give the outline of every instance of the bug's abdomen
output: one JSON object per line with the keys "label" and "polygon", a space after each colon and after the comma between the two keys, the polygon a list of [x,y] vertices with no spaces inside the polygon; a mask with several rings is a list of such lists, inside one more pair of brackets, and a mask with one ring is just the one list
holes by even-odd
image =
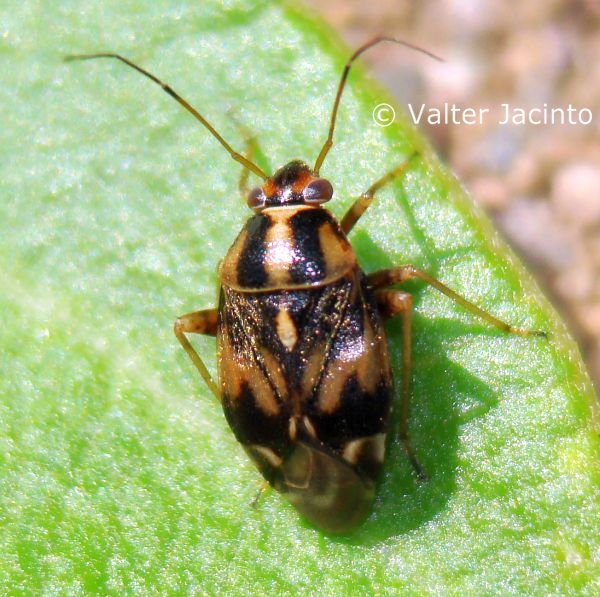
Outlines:
{"label": "bug's abdomen", "polygon": [[280,491],[306,516],[321,527],[331,530],[343,530],[366,515],[372,500],[375,481],[383,461],[391,395],[389,365],[385,337],[376,305],[364,283],[360,271],[356,268],[335,283],[312,289],[279,290],[267,293],[242,293],[223,285],[220,298],[218,342],[220,383],[224,411],[231,428],[269,482]]}

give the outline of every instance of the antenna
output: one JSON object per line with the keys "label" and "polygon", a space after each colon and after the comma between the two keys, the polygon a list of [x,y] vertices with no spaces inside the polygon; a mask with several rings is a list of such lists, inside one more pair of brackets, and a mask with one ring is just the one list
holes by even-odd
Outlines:
{"label": "antenna", "polygon": [[111,53],[97,53],[95,54],[69,55],[64,59],[68,62],[72,61],[87,60],[101,58],[111,58],[116,59],[131,67],[157,84],[197,119],[217,140],[228,152],[232,158],[264,180],[269,179],[265,172],[249,159],[234,150],[229,144],[203,116],[192,106],[168,85],[163,82],[154,75],[119,54]]}
{"label": "antenna", "polygon": [[356,59],[362,54],[374,46],[384,42],[392,42],[422,53],[441,62],[444,60],[434,54],[422,48],[401,40],[390,37],[382,36],[378,36],[364,44],[355,51],[347,62],[345,66],[339,83],[332,110],[328,136],[315,162],[314,171],[317,176],[326,156],[333,144],[333,136],[337,114],[341,98],[351,66]]}

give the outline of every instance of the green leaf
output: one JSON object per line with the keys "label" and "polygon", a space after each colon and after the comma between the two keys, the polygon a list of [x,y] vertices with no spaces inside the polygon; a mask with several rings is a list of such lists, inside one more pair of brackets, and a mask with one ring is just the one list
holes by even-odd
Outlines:
{"label": "green leaf", "polygon": [[[383,130],[372,123],[372,108],[390,98],[356,65],[341,105],[334,146],[321,171],[337,188],[332,208],[339,217],[361,191],[417,149],[422,152],[402,179],[382,192],[350,237],[366,271],[411,261],[478,304],[513,324],[551,332],[550,340],[503,336],[423,284],[408,285],[415,295],[413,397],[410,426],[414,445],[431,479],[419,486],[394,437],[372,516],[349,537],[329,537],[305,524],[280,495],[270,491],[251,509],[260,478],[229,431],[218,404],[212,399],[171,332],[175,315],[216,304],[216,266],[248,215],[237,189],[240,168],[207,132],[155,85],[115,61],[62,64],[63,54],[118,50],[168,81],[207,117],[236,148],[244,148],[237,121],[252,131],[273,169],[294,158],[315,159],[325,138],[335,88],[348,53],[322,24],[279,2],[18,2],[7,0],[0,10],[3,124],[0,143],[3,198],[0,208],[2,354],[0,384],[0,592],[33,594],[216,593],[239,594],[595,594],[599,587],[598,421],[595,397],[576,348],[558,318],[524,270],[414,130],[401,121]],[[388,328],[394,363],[399,363],[400,326],[393,322]],[[214,340],[199,339],[202,354],[214,369]]]}

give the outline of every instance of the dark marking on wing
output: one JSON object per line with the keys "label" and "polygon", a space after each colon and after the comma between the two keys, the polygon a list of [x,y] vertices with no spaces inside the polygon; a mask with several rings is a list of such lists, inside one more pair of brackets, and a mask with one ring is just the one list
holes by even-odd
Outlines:
{"label": "dark marking on wing", "polygon": [[[308,290],[243,293],[224,287],[220,307],[220,325],[228,346],[226,358],[232,361],[221,365],[220,370],[230,372],[221,381],[225,414],[238,440],[244,445],[261,444],[285,459],[286,433],[291,416],[306,415],[315,427],[318,437],[331,450],[340,455],[348,441],[386,431],[391,391],[384,334],[374,301],[365,289],[361,273],[356,270],[333,284]],[[335,375],[339,368],[343,376],[340,381],[339,405],[330,412],[324,412],[320,392],[328,376]],[[283,344],[277,332],[276,316],[284,308],[298,330],[298,339],[291,350]],[[362,385],[357,373],[368,376],[369,387]],[[374,340],[369,344],[365,342],[365,324]]]}

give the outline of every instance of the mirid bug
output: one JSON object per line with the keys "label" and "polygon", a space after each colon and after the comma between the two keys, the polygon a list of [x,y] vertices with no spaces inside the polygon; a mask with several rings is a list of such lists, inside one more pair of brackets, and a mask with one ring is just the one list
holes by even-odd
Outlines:
{"label": "mirid bug", "polygon": [[[269,484],[282,494],[314,525],[330,533],[346,532],[362,522],[371,510],[376,484],[384,459],[392,395],[392,380],[383,321],[399,315],[403,318],[400,426],[399,435],[418,477],[425,477],[411,445],[407,429],[411,366],[411,295],[392,287],[413,277],[424,281],[484,320],[506,332],[523,335],[540,335],[544,333],[515,328],[477,307],[433,277],[409,264],[368,274],[361,271],[347,237],[380,188],[402,175],[411,158],[378,180],[357,199],[339,223],[322,205],[333,197],[333,186],[318,173],[332,145],[338,105],[352,64],[364,51],[381,42],[388,41],[414,47],[393,38],[377,37],[357,49],[345,65],[332,108],[328,135],[313,167],[295,159],[269,176],[247,156],[237,153],[197,110],[157,77],[120,55],[110,53],[70,56],[67,60],[115,58],[152,80],[194,116],[244,168],[262,179],[262,185],[247,193],[247,203],[254,212],[223,259],[218,272],[220,287],[218,308],[189,313],[176,319],[174,332],[213,394],[221,403],[230,428]],[[194,333],[216,336],[219,378],[216,384],[186,335]]]}

